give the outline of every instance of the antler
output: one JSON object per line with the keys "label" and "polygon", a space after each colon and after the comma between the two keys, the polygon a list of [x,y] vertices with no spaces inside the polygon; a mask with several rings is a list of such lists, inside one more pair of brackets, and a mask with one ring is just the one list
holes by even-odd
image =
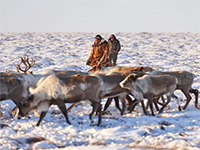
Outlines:
{"label": "antler", "polygon": [[[27,74],[27,72],[31,67],[35,65],[35,59],[34,61],[32,57],[31,60],[27,57],[26,59],[26,57],[22,58],[21,56],[21,63],[17,65],[17,70],[18,72],[21,71],[26,74]],[[25,69],[22,69],[21,66],[22,62],[25,66]]]}

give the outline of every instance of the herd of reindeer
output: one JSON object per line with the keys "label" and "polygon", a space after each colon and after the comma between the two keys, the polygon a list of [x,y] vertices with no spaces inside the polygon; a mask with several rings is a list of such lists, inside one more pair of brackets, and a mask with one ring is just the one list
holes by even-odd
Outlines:
{"label": "herd of reindeer", "polygon": [[[89,116],[92,123],[95,115],[98,115],[98,127],[101,123],[102,117],[102,112],[105,112],[114,98],[116,108],[119,110],[122,116],[127,109],[131,113],[137,105],[141,103],[142,108],[145,115],[154,115],[154,106],[158,113],[162,113],[173,97],[176,102],[179,112],[187,107],[192,98],[189,93],[195,94],[195,107],[199,110],[198,101],[198,90],[191,88],[195,77],[193,73],[185,71],[175,71],[163,72],[151,67],[141,66],[126,67],[118,66],[114,67],[102,68],[99,66],[93,68],[87,72],[83,72],[74,70],[67,70],[61,71],[55,70],[51,70],[45,73],[39,74],[34,74],[28,71],[35,63],[35,60],[25,57],[21,59],[21,63],[17,67],[17,72],[0,72],[0,101],[10,99],[17,105],[12,111],[12,115],[17,110],[15,117],[19,116],[23,117],[29,114],[30,111],[40,110],[41,112],[39,120],[35,126],[39,126],[42,120],[45,116],[48,110],[51,105],[57,105],[65,117],[68,124],[70,124],[68,117],[68,112],[77,102],[89,100],[93,109]],[[185,104],[182,108],[179,104],[179,98],[174,93],[175,89],[182,91],[186,98]],[[107,99],[106,103],[102,111],[101,99]],[[65,103],[73,103],[67,110]],[[147,103],[144,103],[144,99],[147,99]],[[150,114],[148,111],[148,107],[150,107]],[[121,109],[119,103],[121,101]],[[21,65],[24,65],[23,69]]]}

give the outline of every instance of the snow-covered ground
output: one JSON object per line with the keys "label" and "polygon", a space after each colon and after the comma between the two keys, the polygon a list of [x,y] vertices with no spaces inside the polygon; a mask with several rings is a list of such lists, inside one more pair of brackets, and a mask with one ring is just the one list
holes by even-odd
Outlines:
{"label": "snow-covered ground", "polygon": [[[19,120],[15,120],[10,115],[12,108],[16,105],[10,100],[1,102],[1,111],[5,114],[0,119],[0,149],[53,149],[57,148],[74,150],[95,149],[121,149],[119,150],[131,149],[200,149],[200,111],[194,107],[194,95],[192,95],[192,99],[186,110],[179,112],[174,101],[169,104],[170,107],[161,114],[154,116],[145,116],[142,111],[141,106],[137,106],[135,111],[130,114],[126,113],[123,117],[119,115],[119,111],[115,108],[114,101],[108,109],[112,115],[105,115],[102,120],[102,125],[99,127],[90,125],[89,114],[91,111],[91,105],[79,105],[73,108],[69,115],[72,125],[67,124],[64,117],[56,106],[52,106],[39,127],[35,126],[39,118],[35,117],[31,111],[29,118],[25,117]],[[92,68],[85,65],[91,51],[95,35],[100,34],[107,40],[111,33],[1,33],[0,40],[0,72],[16,71],[16,67],[20,61],[20,57],[28,56],[36,60],[36,65],[31,69],[35,73],[41,73],[49,69],[64,70],[76,70],[87,71]],[[194,82],[193,87],[200,90],[200,33],[150,33],[145,32],[141,33],[114,33],[120,41],[122,48],[118,56],[117,65],[124,66],[148,66],[156,68],[163,71],[169,71],[182,70],[189,71],[197,75]],[[181,99],[185,99],[184,95],[179,91],[175,92]],[[183,107],[186,101],[180,101]],[[106,100],[101,100],[104,105]],[[95,118],[96,123],[98,118]]]}

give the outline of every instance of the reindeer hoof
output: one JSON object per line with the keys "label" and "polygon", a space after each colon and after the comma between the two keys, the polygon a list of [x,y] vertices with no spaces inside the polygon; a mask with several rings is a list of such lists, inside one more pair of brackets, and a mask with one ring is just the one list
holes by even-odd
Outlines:
{"label": "reindeer hoof", "polygon": [[103,110],[102,115],[111,115],[113,114],[109,111],[104,111]]}
{"label": "reindeer hoof", "polygon": [[196,105],[195,106],[196,109],[200,109],[200,106]]}
{"label": "reindeer hoof", "polygon": [[90,126],[97,126],[95,124],[91,123]]}
{"label": "reindeer hoof", "polygon": [[68,121],[66,122],[70,125],[72,124]]}

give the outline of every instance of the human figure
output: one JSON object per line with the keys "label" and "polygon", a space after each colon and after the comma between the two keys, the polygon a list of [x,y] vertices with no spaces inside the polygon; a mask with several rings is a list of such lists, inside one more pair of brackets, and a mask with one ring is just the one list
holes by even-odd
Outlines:
{"label": "human figure", "polygon": [[93,47],[93,48],[88,60],[87,59],[86,65],[88,65],[94,67],[101,66],[108,67],[109,65],[108,44],[108,42],[99,35],[96,35],[95,40],[95,41],[92,47]]}
{"label": "human figure", "polygon": [[114,34],[111,34],[111,35],[108,41],[109,47],[109,56],[110,66],[112,66],[112,67],[116,65],[116,63],[119,50],[120,52],[121,46],[119,41]]}

